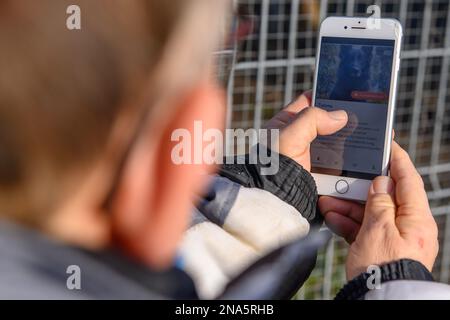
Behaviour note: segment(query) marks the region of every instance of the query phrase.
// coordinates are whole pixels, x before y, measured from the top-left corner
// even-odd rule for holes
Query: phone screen
[[[335,37],[322,37],[318,69],[315,99],[315,105],[328,111],[341,109],[347,112],[349,120],[346,126],[335,134],[327,136],[320,136],[312,143],[311,150],[312,172],[338,176],[343,176],[370,180],[381,174],[388,112],[388,107],[395,40],[389,40]]]

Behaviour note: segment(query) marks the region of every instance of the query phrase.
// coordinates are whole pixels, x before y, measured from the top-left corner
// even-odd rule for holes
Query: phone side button
[[[340,194],[344,194],[348,192],[349,190],[349,185],[347,181],[342,179],[336,182],[335,187],[336,192],[338,192]]]

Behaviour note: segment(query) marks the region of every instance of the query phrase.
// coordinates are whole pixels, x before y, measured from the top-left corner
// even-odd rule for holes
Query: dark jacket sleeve
[[[309,276],[315,264],[318,248],[329,239],[322,232],[320,237],[316,236],[316,232],[311,232],[311,222],[316,216],[317,191],[313,178],[304,168],[293,160],[282,155],[271,153],[270,159],[277,163],[252,162],[249,156],[232,159],[221,168],[219,176],[213,178],[210,188],[197,202],[192,223],[184,238],[180,251],[184,259],[185,268],[195,281],[201,298],[215,298],[231,279],[233,284],[226,290],[226,297],[267,298],[286,299],[291,297]],[[247,287],[250,280],[265,285],[256,292],[248,292],[253,286]],[[271,174],[266,169],[274,165],[278,169]],[[264,231],[269,230],[270,236]]]
[[[427,281],[434,281],[432,274],[428,271],[424,265],[417,261],[409,259],[403,259],[396,261],[380,266],[379,285],[392,281],[404,280]],[[364,295],[370,291],[371,289],[370,283],[374,280],[373,275],[367,272],[364,272],[347,283],[338,293],[335,298],[337,300],[357,300],[364,299]]]
[[[278,171],[274,174],[267,175],[263,172],[266,167],[274,164],[263,164],[259,161],[252,161],[248,155],[239,159],[236,157],[231,160],[232,164],[224,164],[220,170],[219,174],[243,186],[248,187],[259,188],[270,192],[285,202],[293,206],[310,222],[321,215],[316,215],[316,207],[318,195],[315,182],[310,173],[294,160],[284,155],[275,153],[269,149],[267,151],[271,159],[277,159],[278,163]]]

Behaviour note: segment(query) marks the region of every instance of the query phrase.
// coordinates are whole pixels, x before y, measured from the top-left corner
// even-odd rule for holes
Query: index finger
[[[428,208],[428,201],[424,187],[423,181],[413,164],[407,152],[400,147],[397,142],[393,141],[392,144],[392,151],[390,167],[390,174],[395,183],[395,194],[397,205],[400,206],[416,207],[420,209]]]
[[[312,93],[311,91],[307,91],[303,93],[288,105],[286,107],[284,110],[295,113],[297,113],[310,106],[311,106],[311,99]]]

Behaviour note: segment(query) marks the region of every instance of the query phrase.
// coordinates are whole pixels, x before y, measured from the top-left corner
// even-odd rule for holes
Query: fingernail
[[[393,192],[394,188],[394,184],[391,178],[387,176],[378,176],[380,177],[376,177],[373,181],[372,186],[374,193],[381,194],[389,194]]]
[[[337,111],[332,111],[328,112],[328,114],[332,119],[340,121],[348,119],[347,118],[347,113],[343,110],[335,110]]]

